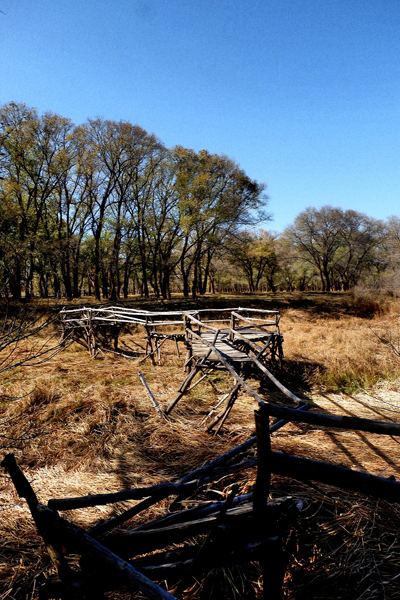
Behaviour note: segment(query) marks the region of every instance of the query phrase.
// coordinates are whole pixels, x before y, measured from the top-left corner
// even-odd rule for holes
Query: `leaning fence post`
[[[185,335],[186,355],[184,367],[184,370],[186,373],[190,373],[190,363],[192,359],[192,347],[190,335],[191,329],[192,329],[190,320],[186,314],[184,314],[183,317]]]
[[[18,496],[26,500],[31,513],[36,525],[38,531],[44,540],[47,550],[60,578],[67,582],[72,581],[73,575],[68,563],[63,553],[61,543],[56,542],[53,537],[50,539],[49,533],[45,522],[41,517],[38,511],[39,503],[35,493],[25,476],[20,469],[15,460],[14,454],[7,454],[1,463],[1,466],[6,469],[12,480],[17,492]]]

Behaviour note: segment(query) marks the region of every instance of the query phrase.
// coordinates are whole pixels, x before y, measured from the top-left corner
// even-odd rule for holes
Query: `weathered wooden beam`
[[[59,499],[50,499],[47,505],[53,510],[70,510],[81,508],[104,505],[129,500],[137,500],[152,497],[152,502],[155,503],[171,495],[177,495],[190,494],[202,485],[209,483],[219,478],[254,466],[255,462],[251,459],[248,461],[221,468],[217,471],[199,481],[195,480],[188,482],[168,482],[145,488],[140,488],[105,494],[91,495],[82,497]]]
[[[70,510],[101,505],[129,500],[139,500],[150,497],[156,497],[159,492],[166,492],[168,495],[181,493],[193,488],[185,488],[184,484],[195,482],[198,486],[203,485],[205,476],[212,478],[212,471],[216,472],[216,477],[219,477],[219,471],[216,470],[239,455],[244,453],[256,443],[256,436],[253,436],[245,442],[229,451],[216,459],[189,473],[176,482],[168,482],[149,487],[124,490],[115,493],[99,494],[72,498],[58,499],[50,499],[48,503],[49,508],[56,510]],[[278,420],[270,426],[270,433],[272,433],[290,422],[286,420]],[[301,410],[305,411],[309,409],[310,405],[303,402],[296,410]]]
[[[100,494],[96,494],[85,496],[72,498],[56,499],[49,499],[48,506],[53,510],[71,510],[79,508],[83,508],[103,505],[130,500],[139,500],[150,497],[161,497],[165,491],[168,495],[181,492],[184,487],[180,482],[169,482],[147,487],[125,490],[119,492]]]
[[[256,328],[262,332],[266,334],[270,333],[268,331],[264,329],[264,325],[276,325],[276,323],[275,322],[271,322],[263,323],[263,325],[261,325],[255,322],[260,320],[262,319],[256,319],[245,317],[235,312],[231,312],[236,318],[249,323],[252,327]]]
[[[67,582],[71,582],[73,578],[72,572],[66,560],[59,540],[55,540],[50,534],[42,520],[38,511],[39,502],[33,489],[18,465],[13,454],[7,454],[0,465],[8,472],[17,492],[18,496],[26,500],[39,533],[42,537],[45,543],[47,550],[52,562],[61,578],[65,579]]]
[[[174,597],[141,573],[126,561],[92,538],[80,528],[64,519],[45,506],[39,504],[37,510],[42,523],[46,523],[46,528],[51,536],[58,539],[69,551],[88,556],[97,566],[94,583],[101,589],[103,582],[109,587],[110,583],[114,583],[115,588],[125,585],[138,590],[152,600],[172,600]]]
[[[265,512],[268,501],[269,495],[271,472],[271,447],[268,415],[255,411],[256,434],[257,446],[257,476],[253,491],[253,498],[254,514],[255,518],[259,520],[260,528],[263,529],[265,525]]]
[[[176,591],[176,595],[180,597],[188,585],[193,575],[202,570],[202,566],[206,564],[207,553],[209,553],[211,541],[216,530],[223,522],[227,512],[231,507],[238,490],[238,486],[236,484],[232,489],[228,497],[222,506],[220,511],[215,520],[207,536],[193,560],[185,576],[181,581]]]
[[[227,361],[220,351],[216,347],[216,346],[204,338],[203,338],[192,331],[191,335],[210,348],[218,357],[218,358],[226,368],[241,385],[253,396],[261,406],[264,402],[258,395],[244,380],[236,371]]]
[[[166,547],[172,544],[181,543],[195,536],[208,533],[216,521],[218,513],[204,516],[198,516],[186,521],[163,526],[158,528],[136,529],[128,532],[118,533],[112,533],[103,539],[103,543],[114,552],[118,553],[121,557],[132,557]],[[251,502],[247,504],[230,509],[226,515],[226,522],[231,524],[234,529],[243,526],[246,532],[249,528],[249,523],[253,510]]]
[[[260,412],[280,419],[284,419],[288,421],[298,422],[327,427],[331,427],[349,430],[365,431],[370,433],[396,436],[400,436],[400,424],[396,423],[373,420],[351,416],[338,416],[319,413],[299,411],[289,408],[268,404],[260,408]]]
[[[231,460],[239,454],[243,453],[256,443],[256,436],[253,436],[245,442],[229,451],[223,455],[181,478],[181,482],[191,481],[192,480],[203,476],[219,466]],[[281,419],[274,422],[270,427],[270,433],[273,433],[290,422],[288,420]],[[299,410],[306,411],[310,409],[310,404],[302,402],[295,410]]]
[[[257,353],[257,358],[260,358],[264,351],[269,347],[271,339],[273,334],[270,334],[267,342],[264,346],[260,347],[251,340],[246,336],[238,331],[239,330],[230,329],[230,336],[231,334],[233,339],[233,337],[238,339],[242,341],[251,348]]]
[[[123,557],[127,558],[161,549],[172,544],[181,543],[195,536],[207,533],[215,523],[223,503],[218,503],[218,510],[214,507],[209,507],[196,511],[190,510],[167,516],[127,532],[110,534],[102,541],[105,545]],[[224,527],[229,539],[229,543],[236,544],[242,544],[251,539],[263,539],[259,528],[253,518],[252,498],[250,494],[247,502],[239,503],[227,511],[224,520]],[[299,501],[290,497],[270,500],[266,509],[268,515],[268,519],[273,531],[277,522],[282,516],[282,514],[289,515],[295,511],[297,516]],[[187,520],[182,520],[185,516]]]
[[[313,481],[334,486],[345,490],[352,491],[386,500],[390,502],[400,502],[400,482],[395,481],[366,473],[345,468],[328,463],[316,461],[295,456],[272,452],[271,461],[271,467],[272,473],[302,481]]]
[[[199,363],[194,365],[188,375],[179,389],[177,395],[171,402],[167,408],[164,414],[169,414],[180,399],[182,398],[191,382],[194,377],[205,362],[210,354],[211,354],[212,350],[210,349],[206,355],[201,359]],[[214,343],[217,338],[220,330],[215,330]],[[185,368],[188,363],[188,361],[185,361]],[[185,314],[185,318],[187,321],[187,317]],[[190,329],[191,335],[193,333]]]
[[[271,449],[269,425],[269,418],[268,414],[255,411],[255,415],[257,446],[257,473],[256,480],[253,491],[253,514],[256,525],[263,537],[267,535],[268,525],[268,510],[267,512],[271,475]],[[267,580],[269,573],[269,561],[267,556],[262,556],[259,561],[263,579],[263,598],[267,600],[270,594],[270,584]],[[271,599],[275,600],[275,593]]]
[[[24,475],[16,463],[14,455],[8,454],[1,464],[7,470],[15,486],[18,495],[26,499],[36,525],[48,548],[64,547],[80,554],[87,554],[95,561],[98,566],[97,580],[101,582],[102,574],[106,574],[106,579],[114,578],[117,588],[125,584],[139,590],[152,600],[171,600],[175,598],[139,572],[128,563],[92,538],[80,528],[70,523],[44,505],[40,504],[32,488]],[[60,579],[71,580],[70,570],[62,555],[62,562],[58,570]]]
[[[144,377],[141,371],[139,371],[138,375],[150,398],[158,414],[162,417],[164,416],[162,411],[158,403],[155,398],[146,382]]]
[[[152,506],[161,500],[169,496],[170,495],[166,489],[160,493],[145,499],[133,507],[114,517],[104,522],[89,530],[88,532],[91,536],[96,538],[126,522],[141,512]]]
[[[198,506],[175,512],[169,513],[150,522],[135,527],[132,531],[141,531],[160,528],[202,518],[213,516],[216,516],[222,507],[224,501],[218,501],[216,502],[200,502]],[[233,506],[243,506],[250,503],[252,499],[252,493],[249,493],[237,496],[233,499]]]
[[[197,366],[194,366],[189,373],[180,387],[176,396],[170,403],[165,411],[165,414],[168,415],[172,410],[180,399],[182,398],[190,384],[193,379],[198,372]]]
[[[273,537],[262,541],[252,542],[230,551],[226,548],[218,548],[218,552],[214,551],[208,555],[206,560],[202,565],[198,567],[197,576],[201,575],[211,569],[224,568],[249,562],[259,560],[259,557],[271,551],[272,547],[275,548],[275,542],[277,538]],[[151,565],[151,564],[142,565],[140,562],[132,561],[132,563],[138,570],[152,578],[161,580],[172,576],[176,578],[182,577],[187,570],[189,569],[193,562],[192,558],[185,558],[184,554],[189,552],[185,547],[181,560],[174,562],[170,562]]]
[[[238,396],[238,392],[240,388],[240,384],[237,384],[237,386],[235,390],[230,396],[227,405],[226,410],[221,414],[217,429],[215,431],[215,435],[217,435],[220,431],[228,417],[236,401]],[[210,427],[208,430],[210,431]]]
[[[219,426],[216,432],[217,434],[224,422],[228,416],[230,411],[232,408],[235,401],[236,401],[238,392],[240,388],[240,383],[236,382],[226,395],[223,400],[223,407],[210,424],[208,425],[207,430],[209,433],[219,422]]]
[[[290,399],[295,402],[301,402],[302,400],[285,387],[258,359],[258,358],[249,354],[249,357],[253,363],[257,365],[257,366],[284,394]]]

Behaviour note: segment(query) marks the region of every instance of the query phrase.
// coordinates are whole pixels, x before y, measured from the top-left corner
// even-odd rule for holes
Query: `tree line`
[[[248,288],[252,292],[261,288],[272,292],[278,289],[289,291],[319,290],[324,291],[347,291],[358,285],[381,289],[397,295],[400,291],[400,218],[394,215],[385,221],[377,220],[355,210],[345,210],[328,206],[318,208],[310,207],[300,213],[289,227],[280,235],[260,230],[247,230],[239,232],[229,251],[231,264],[238,265],[246,277]]]
[[[118,122],[96,118],[77,126],[68,119],[52,113],[39,114],[35,109],[12,102],[0,107],[0,294],[18,300],[36,295],[77,298],[83,293],[114,301],[132,294],[169,298],[173,292],[181,292],[185,296],[247,288],[251,291],[285,289],[348,289],[366,277],[372,277],[392,268],[400,230],[398,218],[383,223],[356,212],[327,207],[306,210],[280,235],[256,229],[258,223],[267,219],[265,186],[252,179],[230,158],[203,150],[198,152],[178,146],[168,149],[156,136],[129,122]]]

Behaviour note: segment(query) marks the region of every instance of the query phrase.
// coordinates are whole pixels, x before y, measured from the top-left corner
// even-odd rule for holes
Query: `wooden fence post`
[[[256,527],[265,540],[268,536],[268,527],[267,508],[270,488],[272,455],[270,437],[269,414],[269,406],[266,404],[261,406],[255,413],[258,464],[256,481],[253,492],[253,513]],[[280,538],[277,538],[261,560],[259,560],[263,578],[263,600],[281,600],[282,596],[282,587],[285,568],[282,546]]]
[[[72,583],[73,579],[73,574],[63,553],[61,544],[49,539],[48,532],[38,510],[39,502],[34,491],[25,476],[20,469],[15,460],[14,454],[8,454],[0,464],[9,474],[15,486],[18,496],[26,500],[39,533],[42,537],[45,543],[48,552],[54,566],[60,578],[66,582]]]

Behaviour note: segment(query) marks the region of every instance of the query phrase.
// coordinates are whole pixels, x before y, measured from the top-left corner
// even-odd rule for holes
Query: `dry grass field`
[[[183,380],[183,359],[177,357],[174,344],[162,346],[162,365],[153,366],[149,360],[141,364],[110,354],[100,354],[94,361],[80,345],[72,344],[48,362],[35,366],[15,369],[4,375],[2,393],[21,399],[4,403],[0,421],[2,455],[11,450],[43,503],[51,498],[100,493],[174,480],[245,441],[254,431],[254,400],[243,391],[218,437],[198,427],[203,417],[230,386],[230,376],[219,371],[198,386],[178,404],[169,421],[159,419],[138,377],[140,369],[159,404],[165,408]],[[400,304],[354,301],[349,295],[308,295],[244,296],[202,300],[202,306],[248,306],[281,310],[285,357],[284,368],[277,376],[291,390],[310,399],[318,411],[400,422],[400,364],[394,353],[377,338],[391,331],[395,343]],[[400,569],[400,505],[374,500],[323,485],[303,484],[274,476],[272,495],[287,493],[306,499],[306,506],[290,540],[290,557],[284,593],[289,600],[322,599],[365,600],[398,598],[398,580]],[[25,501],[18,498],[8,477],[3,474],[0,479],[0,599],[36,600],[40,583],[52,573],[50,561],[32,522]],[[316,427],[293,424],[280,429],[272,438],[273,449],[388,477],[400,478],[399,439],[362,433],[334,432]],[[260,572],[256,563],[212,573],[186,590],[183,598],[261,598]],[[127,503],[64,513],[66,517],[85,527],[95,524],[127,507]],[[236,480],[242,493],[252,488],[255,472],[249,472],[219,481],[204,491],[204,498],[224,498]],[[266,381],[253,379],[250,384],[264,399],[285,404],[285,398]],[[171,501],[163,501],[133,519],[137,524],[167,512]],[[140,598],[140,595],[108,593],[107,598]],[[21,358],[29,349],[20,345],[16,351]]]

